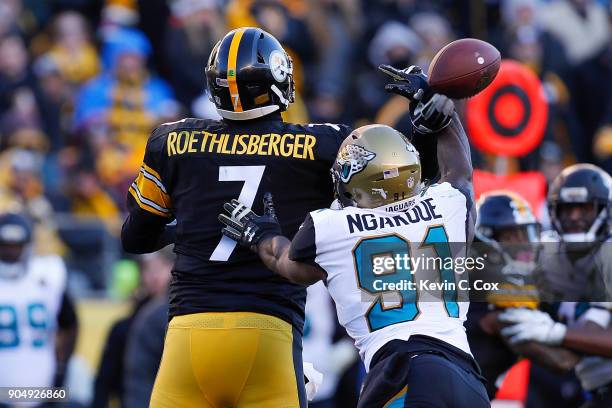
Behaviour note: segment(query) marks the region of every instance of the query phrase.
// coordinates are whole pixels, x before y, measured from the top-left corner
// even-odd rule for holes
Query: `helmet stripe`
[[[238,89],[236,78],[236,70],[238,51],[241,40],[246,28],[241,28],[236,30],[231,42],[229,51],[227,67],[227,79],[231,98],[235,113],[236,112],[242,112],[243,110]]]

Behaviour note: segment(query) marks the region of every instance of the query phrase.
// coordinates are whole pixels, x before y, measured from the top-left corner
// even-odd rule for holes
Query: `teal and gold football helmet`
[[[345,139],[340,148],[334,165],[331,171],[337,197],[342,206],[355,206],[363,208],[374,208],[410,198],[421,192],[421,165],[418,151],[402,133],[386,125],[374,124],[357,128]]]

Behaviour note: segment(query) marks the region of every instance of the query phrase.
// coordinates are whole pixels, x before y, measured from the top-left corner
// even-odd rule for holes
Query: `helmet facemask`
[[[286,60],[288,65],[285,69],[287,85],[286,89],[284,91],[278,88],[277,84],[272,84],[270,87],[270,94],[272,94],[272,100],[278,105],[281,112],[286,110],[289,106],[289,105],[295,101],[295,85],[293,75],[293,60],[289,55],[285,53]],[[283,65],[279,65],[276,69],[283,69]]]
[[[606,238],[609,233],[608,228],[608,221],[610,216],[608,205],[592,201],[581,203],[554,203],[552,207],[551,216],[553,225],[562,238],[564,242],[570,244],[571,247],[577,250],[581,249],[587,249],[597,242]],[[582,219],[571,219],[575,217],[570,212],[582,212]]]

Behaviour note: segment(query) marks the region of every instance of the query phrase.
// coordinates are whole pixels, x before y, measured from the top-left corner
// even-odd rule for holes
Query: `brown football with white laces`
[[[433,59],[429,68],[428,81],[433,91],[455,99],[467,98],[475,95],[484,89],[493,81],[499,70],[501,62],[500,52],[492,45],[484,41],[471,38],[465,38],[451,42],[440,50]]]

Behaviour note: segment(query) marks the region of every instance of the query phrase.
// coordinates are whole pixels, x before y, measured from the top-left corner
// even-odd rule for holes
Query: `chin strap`
[[[227,119],[239,121],[255,119],[261,117],[265,116],[276,111],[281,108],[277,105],[272,105],[256,108],[241,112],[237,112],[220,109],[217,108],[218,113],[224,118]]]
[[[277,95],[281,103],[283,104],[285,109],[289,106],[290,102],[289,100],[285,98],[280,90],[276,85],[272,85],[270,89]]]

